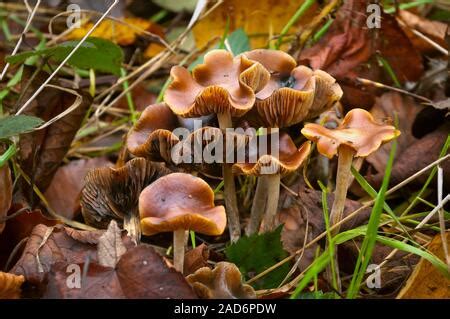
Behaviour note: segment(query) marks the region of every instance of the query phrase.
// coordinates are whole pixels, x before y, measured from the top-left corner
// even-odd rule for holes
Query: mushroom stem
[[[352,177],[351,171],[351,167],[353,159],[354,154],[354,150],[349,147],[343,145],[339,147],[338,166],[336,180],[336,185],[334,201],[332,207],[330,215],[330,221],[332,226],[336,224],[342,220],[349,183]],[[333,235],[338,234],[340,226],[333,231]]]
[[[266,184],[263,177],[259,177],[258,180],[251,209],[250,219],[245,233],[249,236],[258,232],[260,227],[261,222],[266,208],[267,198],[268,192],[267,194],[267,189]]]
[[[266,191],[268,195],[267,200],[266,209],[263,221],[263,231],[265,232],[273,230],[275,226],[276,217],[277,213],[279,197],[280,193],[280,186],[281,176],[278,172],[277,174],[264,175],[259,178],[263,179],[265,185],[267,190]]]
[[[232,171],[232,164],[224,162],[222,168],[223,172],[224,190],[224,195],[226,211],[228,218],[228,223],[231,243],[237,241],[240,237],[241,233],[239,212],[237,202],[236,192],[234,178]],[[230,113],[221,113],[217,115],[219,126],[222,130],[226,130],[226,128],[232,128],[232,121]]]
[[[182,229],[180,229],[173,232],[173,246],[174,262],[174,266],[176,270],[182,273],[183,273],[184,268],[184,264],[185,246],[186,230]]]

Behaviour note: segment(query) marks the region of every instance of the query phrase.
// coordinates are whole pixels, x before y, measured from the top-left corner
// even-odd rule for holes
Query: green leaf
[[[153,0],[154,3],[163,8],[173,12],[180,12],[184,11],[193,12],[196,6],[197,2],[197,0],[186,0],[182,1],[176,0]]]
[[[239,28],[230,34],[227,39],[233,54],[237,55],[250,50],[250,41],[248,36],[242,28]]]
[[[42,124],[44,122],[39,118],[31,116],[19,115],[17,116],[11,116],[0,118],[0,139],[4,139],[24,133],[28,132]]]
[[[87,39],[77,50],[67,63],[68,65],[82,69],[93,69],[102,72],[115,74],[120,76],[120,71],[123,60],[123,53],[121,48],[115,44],[104,39],[91,37]],[[23,63],[29,58],[35,56],[39,56],[48,58],[56,62],[62,62],[78,44],[80,42],[78,41],[68,41],[60,44],[54,47],[40,50],[23,52],[14,56],[10,56],[5,59],[12,64]]]
[[[273,231],[261,234],[256,234],[249,237],[242,237],[235,243],[227,247],[225,251],[228,261],[235,263],[239,268],[242,274],[248,279],[253,275],[260,273],[285,258],[288,254],[283,249],[281,241],[281,235],[282,225]],[[286,263],[274,270],[254,283],[255,289],[265,289],[277,287],[282,281],[289,271],[289,265]]]

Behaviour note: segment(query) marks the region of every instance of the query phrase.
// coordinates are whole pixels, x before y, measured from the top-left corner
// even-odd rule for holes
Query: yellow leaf
[[[135,43],[137,37],[143,33],[141,30],[148,31],[157,35],[163,36],[162,28],[156,24],[146,20],[138,18],[124,18],[122,23],[111,20],[102,21],[99,26],[95,29],[91,35],[93,37],[97,37],[109,40],[119,45],[127,46]],[[84,24],[81,28],[75,29],[67,36],[68,40],[80,39],[93,27],[93,23],[89,22]]]
[[[450,280],[446,277],[435,267],[429,262],[422,258],[419,262],[406,284],[397,297],[399,299],[439,299],[450,298]],[[441,235],[439,234],[433,239],[428,248],[428,250],[442,260],[445,260],[444,252],[442,242]],[[450,245],[450,233],[446,232],[446,237],[448,245]]]
[[[0,272],[0,299],[18,299],[20,298],[21,290],[21,286],[24,282],[25,280],[23,275],[18,276],[13,274],[8,273]]]
[[[268,39],[273,35],[279,34],[280,32],[304,1],[300,0],[248,0],[244,1],[240,0],[225,0],[222,4],[203,19],[199,21],[193,30],[196,43],[198,48],[203,48],[213,37],[222,37],[226,28],[227,20],[229,16],[229,28],[230,33],[239,28],[243,28],[250,37],[252,48],[258,48],[265,47],[268,43]],[[289,32],[295,32],[295,26],[307,24],[313,17],[318,5],[313,5]]]

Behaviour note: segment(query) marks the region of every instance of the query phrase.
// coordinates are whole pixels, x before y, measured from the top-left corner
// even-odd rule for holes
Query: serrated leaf
[[[121,48],[115,44],[105,39],[91,37],[87,39],[67,62],[68,65],[82,69],[93,69],[98,71],[120,75],[120,70],[123,59],[123,53]],[[10,56],[5,59],[11,64],[24,63],[29,57],[38,56],[46,57],[56,62],[62,62],[78,44],[78,40],[64,42],[54,47],[46,49],[40,50],[23,52],[14,56]]]
[[[23,133],[28,132],[42,124],[44,122],[40,118],[32,116],[20,115],[16,116],[8,116],[0,119],[0,139],[4,139],[12,137]]]
[[[281,235],[282,225],[273,231],[261,234],[256,234],[249,237],[243,237],[233,244],[227,247],[225,251],[228,261],[235,263],[239,268],[242,274],[248,279],[272,266],[283,259],[288,255],[283,249],[281,241]],[[289,265],[285,263],[257,281],[252,285],[257,289],[265,289],[277,287],[285,277],[289,271]]]

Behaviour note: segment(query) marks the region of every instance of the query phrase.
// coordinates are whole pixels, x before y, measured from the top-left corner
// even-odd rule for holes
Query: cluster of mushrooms
[[[318,152],[330,158],[338,154],[338,167],[336,195],[331,214],[333,225],[341,220],[354,157],[364,157],[376,150],[381,144],[395,138],[399,133],[394,127],[376,122],[366,110],[352,109],[336,129],[328,129],[318,124],[306,124],[301,131],[307,140],[298,147],[287,132],[287,128],[316,118],[340,100],[342,91],[335,79],[325,72],[297,65],[291,56],[281,51],[260,49],[234,56],[226,50],[214,50],[205,55],[204,62],[191,71],[176,65],[171,70],[172,81],[164,95],[164,102],[148,106],[127,136],[127,149],[134,157],[122,167],[97,169],[88,174],[82,196],[82,212],[87,223],[98,228],[106,228],[112,218],[119,221],[132,237],[139,241],[141,234],[149,236],[162,232],[173,232],[174,265],[177,270],[183,271],[184,252],[188,230],[211,236],[222,235],[228,223],[231,242],[236,241],[241,235],[241,222],[235,182],[236,175],[254,176],[258,178],[246,231],[247,235],[272,230],[276,225],[281,177],[299,170],[311,153],[311,141],[316,142]],[[236,142],[224,149],[222,156],[228,159],[215,163],[197,161],[188,167],[173,155],[200,140],[205,149],[212,146],[217,136]],[[247,154],[243,160],[234,157],[236,150],[262,138],[260,134],[253,135],[230,133],[228,128],[265,128],[265,134],[278,139],[279,154],[252,149],[247,152],[256,152],[256,161],[248,161],[252,154]],[[214,193],[208,183],[186,171],[193,170],[210,172],[217,168],[221,170],[225,206],[215,206]],[[180,127],[188,128],[190,134],[182,140],[174,131]],[[196,128],[191,126],[194,119],[201,119],[204,125]],[[271,174],[264,173],[269,165]]]

